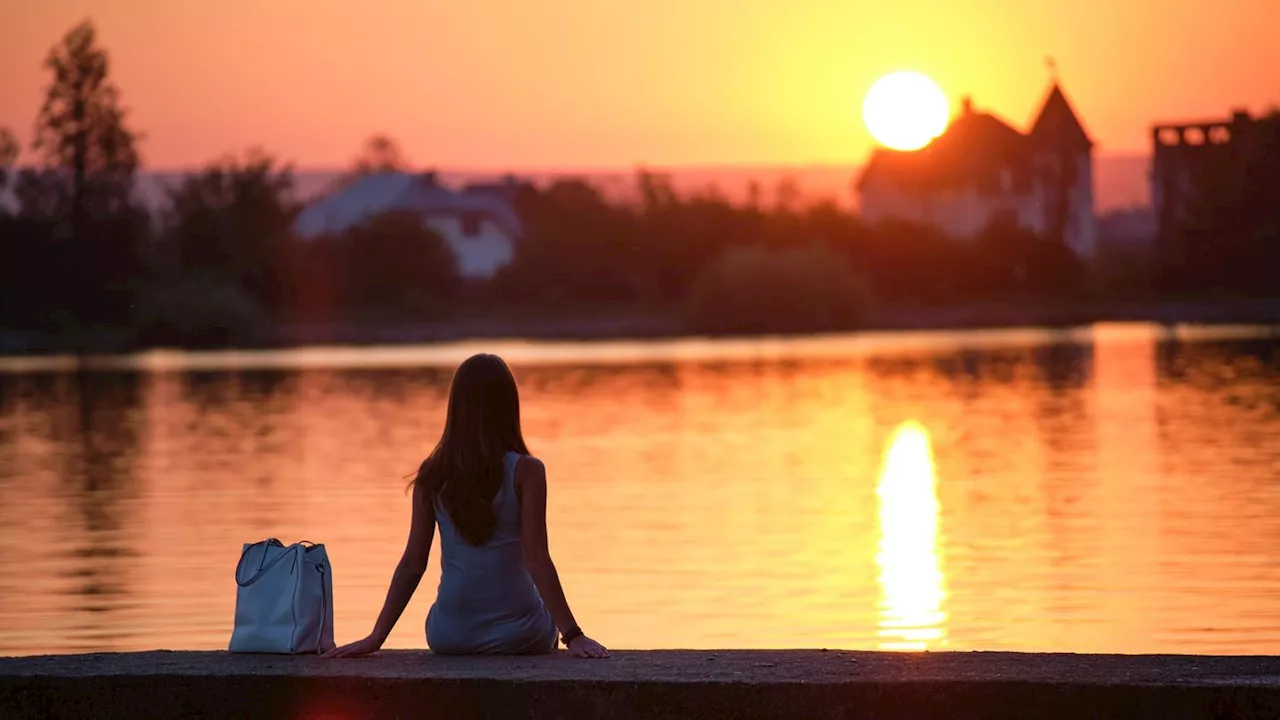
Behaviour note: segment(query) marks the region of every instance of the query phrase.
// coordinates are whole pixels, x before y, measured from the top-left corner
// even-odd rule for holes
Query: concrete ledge
[[[580,661],[561,655],[532,658],[448,658],[415,651],[393,651],[358,660],[326,661],[313,657],[245,656],[219,652],[163,652],[0,658],[0,718],[297,718],[306,720],[372,718],[667,718],[940,719],[1025,720],[1141,718],[1155,720],[1280,718],[1280,658],[973,653],[897,654],[808,651],[673,651],[623,652],[606,661]]]

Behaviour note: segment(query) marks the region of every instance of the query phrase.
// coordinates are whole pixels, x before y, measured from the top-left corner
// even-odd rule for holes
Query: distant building
[[[1151,173],[1152,206],[1159,236],[1166,239],[1182,228],[1197,200],[1207,196],[1207,191],[1226,177],[1259,160],[1276,134],[1275,125],[1280,122],[1280,116],[1272,115],[1254,118],[1246,111],[1237,109],[1229,119],[1173,124],[1156,124],[1151,130],[1153,146]]]
[[[1066,243],[1082,258],[1093,258],[1096,250],[1096,226],[1094,210],[1093,144],[1060,87],[1054,82],[1029,132],[1024,134],[993,114],[977,111],[968,98],[945,132],[922,150],[904,152],[877,147],[857,183],[862,217],[871,224],[899,220],[931,226],[956,239],[973,238],[996,223],[1010,223],[1040,235],[1061,233]]]
[[[419,214],[427,225],[443,237],[454,254],[460,276],[471,279],[489,279],[513,260],[516,246],[523,234],[523,226],[513,206],[517,184],[514,178],[506,178],[501,183],[470,186],[459,192],[440,185],[434,173],[383,172],[359,178],[308,204],[295,220],[294,231],[300,238],[310,239],[339,234],[382,213],[404,211]]]

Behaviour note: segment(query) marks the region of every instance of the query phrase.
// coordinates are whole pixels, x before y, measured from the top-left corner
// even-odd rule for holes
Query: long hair
[[[482,546],[492,538],[498,521],[492,504],[503,480],[505,454],[510,451],[529,454],[521,432],[518,391],[514,377],[505,362],[495,355],[477,354],[464,361],[454,374],[449,395],[446,423],[441,438],[432,453],[423,461],[413,482],[416,496],[436,504],[448,513],[461,537],[472,546]]]

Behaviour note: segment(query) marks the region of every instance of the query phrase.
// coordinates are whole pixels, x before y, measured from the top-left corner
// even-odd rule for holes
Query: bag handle
[[[240,580],[243,563],[249,552],[260,545],[269,545],[273,544],[283,547],[282,543],[277,538],[267,538],[269,539],[250,545],[244,549],[236,568],[236,582],[241,587],[247,587],[253,584],[264,574],[291,553],[289,552],[282,553],[268,563],[265,563],[266,551],[264,547],[263,558],[265,565],[261,564],[252,577],[244,581]],[[295,557],[298,550],[303,547],[300,543],[289,548]]]

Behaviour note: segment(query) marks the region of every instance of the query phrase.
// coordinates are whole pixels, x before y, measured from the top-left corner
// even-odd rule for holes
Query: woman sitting
[[[426,619],[426,640],[432,651],[443,655],[552,653],[559,637],[574,657],[608,658],[607,649],[584,635],[573,618],[548,549],[546,518],[547,485],[544,464],[529,454],[521,432],[518,391],[513,375],[500,357],[478,354],[465,361],[455,373],[450,392],[445,428],[437,447],[421,465],[412,485],[412,519],[407,545],[392,578],[384,605],[370,636],[327,652],[326,657],[359,657],[379,650],[407,605],[426,568],[435,527],[439,523],[442,549],[441,576],[437,597]]]

